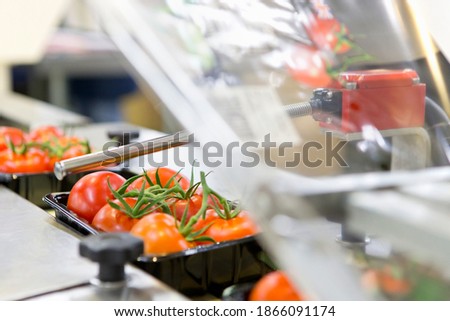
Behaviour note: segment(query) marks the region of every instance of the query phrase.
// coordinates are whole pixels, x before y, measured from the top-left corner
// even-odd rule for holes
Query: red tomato
[[[163,213],[156,213],[142,217],[133,227],[129,233],[144,240],[144,253],[154,255],[164,255],[185,250],[194,246],[194,244],[186,240],[176,227],[176,221],[173,216]]]
[[[64,152],[61,158],[61,160],[63,160],[75,157],[81,156],[86,154],[86,147],[82,145],[76,145],[69,148],[69,149]]]
[[[338,54],[343,54],[351,49],[351,43],[348,37],[348,31],[346,27],[337,20],[333,18],[327,19],[323,19],[316,17],[309,24],[305,26],[307,32],[310,38],[319,49],[323,49],[332,51]]]
[[[313,47],[302,45],[297,45],[292,52],[290,52],[286,62],[288,70],[292,77],[298,82],[311,87],[325,87],[334,80],[328,73],[327,68],[327,64],[320,51]]]
[[[108,232],[129,232],[134,225],[139,221],[139,219],[133,218],[128,215],[125,212],[112,208],[108,202],[100,209],[94,217],[92,221],[92,226],[97,229],[101,231]],[[124,198],[124,200],[130,207],[134,207],[137,201],[136,199],[132,198]],[[118,199],[111,201],[119,206],[123,206]]]
[[[88,174],[77,181],[70,192],[67,204],[67,207],[74,212],[80,217],[84,219],[90,223],[98,211],[106,204],[108,199],[113,199],[113,195],[109,188],[107,183],[108,181],[113,189],[117,189],[125,182],[125,178],[116,173],[108,171],[99,171]]]
[[[221,242],[225,241],[234,240],[257,234],[259,230],[256,224],[252,220],[247,211],[241,211],[236,217],[229,219],[222,219],[213,208],[206,211],[205,219],[200,218],[198,222],[195,225],[194,230],[197,231],[211,224],[210,227],[201,235],[207,236],[213,239],[217,242]]]
[[[401,275],[398,272],[396,276],[395,269],[388,266],[386,266],[376,272],[378,284],[383,292],[388,295],[393,296],[404,296],[410,293],[412,289],[412,285],[410,281],[403,275]]]
[[[85,144],[85,143],[78,138],[74,137],[63,136],[51,142],[51,145],[54,150],[49,152],[50,157],[49,158],[49,170],[53,170],[56,162],[67,159],[87,154],[89,152],[89,148]]]
[[[163,187],[168,184],[169,180],[173,177],[172,181],[168,187],[174,187],[177,180],[183,190],[189,189],[190,185],[190,181],[183,175],[172,169],[165,167],[160,167],[160,168],[147,171],[147,175],[154,184],[157,184],[156,173],[158,173],[159,179],[162,186]],[[134,190],[140,190],[143,184],[145,184],[147,189],[147,182],[145,177],[141,177],[133,182],[129,187],[127,191]]]
[[[202,202],[203,198],[201,195],[193,194],[188,200],[182,199],[176,200],[170,205],[170,209],[173,215],[179,220],[181,220],[186,209],[186,207],[188,207],[186,215],[186,220],[188,220],[199,211],[202,205]]]
[[[10,150],[4,150],[0,158],[0,171],[8,173],[32,173],[45,172],[47,169],[48,157],[44,151],[37,149],[33,148],[22,154],[18,154],[14,153]]]
[[[42,126],[35,129],[30,132],[29,137],[31,141],[40,142],[44,142],[52,140],[52,139],[64,136],[64,134],[62,130],[55,126],[50,125],[46,126]]]
[[[274,271],[267,274],[260,279],[255,285],[252,289],[249,295],[249,301],[300,301],[304,300],[303,296],[294,288],[290,281],[285,274],[281,271]]]
[[[189,220],[193,216],[198,213],[201,208],[203,200],[203,196],[198,194],[193,194],[188,200],[184,199],[174,199],[169,201],[171,213],[176,216],[177,219],[181,221],[183,214],[187,206],[188,208],[186,216],[186,220]],[[208,204],[212,209],[215,205],[222,209],[222,206],[214,195],[210,195],[208,199]]]
[[[4,127],[0,127],[0,151],[4,150],[8,148],[8,141],[12,143],[14,145],[21,145],[27,141],[27,136],[21,129],[13,127],[8,127],[2,126]]]

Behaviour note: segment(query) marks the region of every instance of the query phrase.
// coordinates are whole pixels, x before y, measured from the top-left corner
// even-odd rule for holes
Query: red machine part
[[[395,129],[413,127],[422,127],[424,123],[426,85],[420,82],[419,75],[412,69],[398,70],[386,70],[379,69],[375,70],[342,72],[338,79],[342,89],[342,103],[340,119],[336,121],[321,122],[321,127],[330,128],[345,133],[361,132],[364,126],[372,126],[379,130]]]

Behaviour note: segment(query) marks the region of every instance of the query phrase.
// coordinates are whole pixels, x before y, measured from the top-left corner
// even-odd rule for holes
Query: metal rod
[[[74,173],[83,172],[96,169],[110,165],[117,165],[129,159],[184,145],[191,142],[193,137],[191,132],[186,131],[181,131],[176,133],[145,141],[133,143],[118,147],[72,158],[55,163],[54,169],[54,173],[58,180],[62,180],[67,174]],[[284,106],[285,110],[291,118],[298,117],[307,116],[312,114],[312,105],[308,102],[303,102]]]
[[[58,180],[62,180],[67,174],[74,173],[83,172],[96,169],[110,165],[117,165],[129,159],[149,154],[168,149],[187,144],[191,142],[193,137],[191,133],[187,131],[181,131],[176,133],[141,142],[137,142],[85,155],[64,160],[56,163],[54,167],[54,173]]]

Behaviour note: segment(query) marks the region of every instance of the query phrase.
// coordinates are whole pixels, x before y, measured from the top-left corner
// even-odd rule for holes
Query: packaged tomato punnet
[[[7,173],[41,173],[53,171],[54,164],[58,161],[90,153],[91,149],[88,141],[78,137],[66,135],[61,129],[55,126],[50,125],[39,127],[29,132],[23,130],[15,127],[0,127],[0,172]]]
[[[162,167],[142,172],[126,180],[118,173],[103,171],[91,173],[81,178],[74,186],[69,195],[67,207],[81,218],[89,223],[100,232],[128,232],[144,240],[146,254],[163,255],[184,250],[201,245],[207,245],[237,239],[256,234],[259,230],[247,212],[231,206],[230,202],[209,187],[206,181],[206,173],[200,172],[200,182],[194,182],[192,172],[190,180],[181,173],[168,168]]]

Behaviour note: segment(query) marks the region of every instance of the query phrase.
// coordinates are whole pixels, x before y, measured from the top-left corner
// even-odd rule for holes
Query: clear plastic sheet
[[[361,199],[375,200],[386,195],[375,191],[385,188],[397,193],[398,186],[448,179],[449,174],[443,169],[449,165],[450,153],[448,149],[449,121],[446,112],[447,82],[439,82],[448,65],[429,36],[418,32],[418,13],[403,1],[332,1],[318,0],[268,1],[174,0],[160,1],[138,0],[105,2],[92,0],[91,4],[106,31],[122,52],[145,88],[157,94],[182,126],[194,133],[198,146],[200,167],[215,170],[215,185],[229,195],[238,195],[244,206],[251,208],[265,232],[262,241],[273,255],[278,265],[290,274],[298,286],[314,299],[368,299],[368,295],[361,287],[358,268],[347,263],[347,248],[336,244],[336,233],[346,234],[348,225],[354,229],[347,236],[353,245],[366,246],[364,216],[368,210],[361,206]],[[384,237],[422,261],[438,256],[445,262],[449,255],[437,252],[430,256],[424,255],[424,249],[406,246],[395,238],[396,230],[387,229]],[[390,213],[384,224],[398,222],[400,226],[410,226],[403,213]],[[439,206],[425,213],[431,221],[449,220],[441,217]],[[433,226],[417,227],[418,240],[433,234]],[[450,241],[448,231],[437,230],[443,244]],[[364,190],[375,197],[353,196]],[[214,148],[214,162],[204,163]],[[441,61],[440,69],[432,68],[432,61]],[[370,215],[386,218],[379,209]],[[415,233],[406,233],[405,237],[414,242]]]

